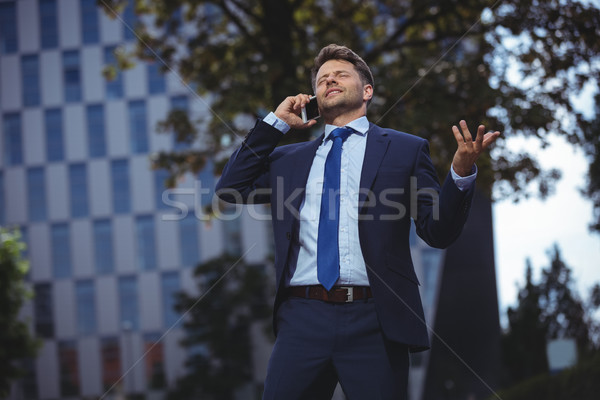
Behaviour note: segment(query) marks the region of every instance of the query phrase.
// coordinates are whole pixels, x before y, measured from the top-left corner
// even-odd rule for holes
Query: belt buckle
[[[341,286],[340,289],[345,289],[347,298],[345,302],[348,303],[353,302],[354,300],[354,287],[348,286]]]

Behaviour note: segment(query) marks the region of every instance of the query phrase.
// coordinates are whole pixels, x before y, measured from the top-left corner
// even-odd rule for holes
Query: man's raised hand
[[[472,168],[482,152],[488,148],[500,135],[499,131],[485,133],[485,126],[481,124],[478,128],[475,140],[474,141],[465,121],[461,119],[460,124],[461,132],[455,124],[452,128],[453,133],[457,142],[458,147],[453,159],[452,164],[455,172],[462,177],[472,174]]]

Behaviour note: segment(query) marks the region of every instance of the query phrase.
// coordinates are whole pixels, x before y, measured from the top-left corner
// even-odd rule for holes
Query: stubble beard
[[[362,107],[362,99],[353,99],[352,96],[348,96],[348,93],[345,91],[341,93],[336,95],[335,95],[333,99],[329,99],[329,103],[326,98],[324,100],[320,110],[326,120],[331,120],[338,116],[348,113],[352,112]]]

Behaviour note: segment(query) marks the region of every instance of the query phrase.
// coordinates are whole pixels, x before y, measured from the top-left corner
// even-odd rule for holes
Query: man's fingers
[[[480,149],[485,148],[495,141],[500,134],[499,131],[485,133],[485,125],[479,125],[474,139],[471,134],[465,120],[459,121],[460,129],[455,125],[451,127],[456,140],[459,145],[465,143],[469,144],[469,143],[473,142],[477,150],[482,150]]]
[[[314,119],[310,119],[312,120],[307,121],[305,125],[305,127],[310,127],[316,124],[317,122],[318,121]]]
[[[484,132],[485,128],[483,125],[480,125],[477,130],[477,132],[476,137],[474,142],[475,150],[478,152],[482,150],[484,136]]]
[[[458,127],[455,124],[453,127],[452,125],[452,130],[458,145],[460,145],[464,143],[464,139],[460,132]]]
[[[298,94],[298,96],[293,97],[293,108],[295,112],[299,112],[302,106],[302,101]]]
[[[495,142],[498,137],[502,134],[498,131],[494,131],[496,132],[489,132],[485,134],[483,142],[483,149],[485,149]]]
[[[464,141],[468,143],[469,142],[473,140],[472,137],[465,120],[461,120],[460,123],[461,128],[464,139]]]
[[[310,99],[310,96],[306,94],[299,94],[293,97],[293,108],[296,112],[300,112],[301,108],[305,107],[305,105],[309,103]]]
[[[485,127],[484,125],[480,125],[478,128],[477,132],[476,141],[482,142],[483,140],[484,135],[485,131]]]

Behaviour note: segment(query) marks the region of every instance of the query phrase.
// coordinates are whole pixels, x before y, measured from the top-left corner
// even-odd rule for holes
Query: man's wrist
[[[466,176],[460,176],[454,168],[454,165],[451,165],[451,174],[454,181],[459,190],[463,191],[468,189],[474,184],[477,174],[477,168],[474,164],[471,170],[471,173]]]
[[[290,130],[290,126],[284,121],[276,116],[273,112],[270,112],[262,121],[272,126],[280,131],[284,134],[288,132]]]
[[[474,174],[476,170],[476,169],[475,165],[471,166],[471,168],[467,169],[461,168],[457,168],[453,163],[451,167],[457,175],[461,177],[467,177]]]

